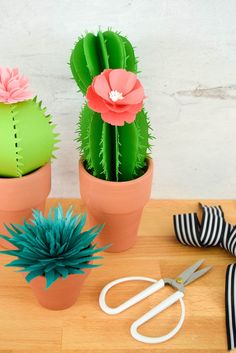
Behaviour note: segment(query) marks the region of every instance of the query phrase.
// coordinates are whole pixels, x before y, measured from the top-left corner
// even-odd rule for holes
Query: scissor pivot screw
[[[177,278],[176,281],[177,283],[182,284],[184,282],[182,278]]]

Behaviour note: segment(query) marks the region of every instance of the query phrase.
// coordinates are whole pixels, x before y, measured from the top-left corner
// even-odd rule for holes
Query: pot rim
[[[0,183],[4,183],[4,182],[8,183],[12,183],[17,181],[22,182],[20,181],[25,180],[34,177],[36,173],[42,172],[46,169],[51,165],[51,162],[49,162],[35,170],[30,173],[27,174],[20,177],[1,177],[0,175]]]
[[[129,186],[127,185],[132,185],[140,183],[143,179],[145,179],[149,177],[153,170],[153,161],[151,157],[147,157],[148,167],[145,173],[141,176],[135,179],[127,181],[110,181],[101,179],[92,175],[86,170],[84,166],[84,163],[81,158],[79,161],[79,164],[83,171],[89,179],[94,180],[96,180],[97,183],[103,185],[112,185],[116,187],[119,187],[120,184],[124,185]]]
[[[66,278],[62,276],[58,277],[55,282],[52,283],[56,283],[59,279],[59,281],[62,280],[63,280],[63,281],[68,279],[69,277],[74,276],[79,276],[77,277],[83,276],[87,273],[86,272],[82,274],[80,273],[77,274],[71,273],[70,272]],[[46,280],[46,277],[43,275],[38,275],[38,276],[33,278],[30,282],[26,282],[30,284],[31,282],[32,280],[32,283],[35,279],[42,278]],[[23,274],[24,278],[24,280],[27,275],[29,273],[24,272]],[[25,274],[26,274],[25,277],[24,274]]]
[[[35,285],[33,284],[39,283],[43,281],[43,285],[45,285],[44,287],[43,287],[45,291],[51,290],[57,286],[61,284],[59,283],[63,283],[67,281],[71,281],[74,277],[76,280],[76,277],[78,281],[82,280],[83,283],[84,278],[88,276],[90,273],[92,269],[93,268],[86,268],[86,271],[82,274],[74,274],[70,273],[65,279],[63,276],[61,276],[55,280],[49,288],[46,288],[46,276],[40,275],[34,278],[29,282],[27,282],[25,278],[26,276],[23,275],[24,279],[27,283],[28,285],[33,287]]]
[[[84,270],[84,273],[69,273],[67,277],[66,278],[61,275],[62,276],[58,277],[54,283],[56,283],[59,279],[59,281],[63,280],[63,281],[68,279],[70,277],[80,277],[89,274],[89,272],[93,269],[91,268],[84,268],[80,270]],[[26,283],[30,283],[29,284],[36,279],[41,278],[45,279],[46,282],[46,276],[44,275],[39,275],[35,277],[29,282]],[[28,272],[22,272],[24,278],[26,281],[25,277],[27,276]],[[93,264],[93,262],[92,260],[86,263],[87,264]]]

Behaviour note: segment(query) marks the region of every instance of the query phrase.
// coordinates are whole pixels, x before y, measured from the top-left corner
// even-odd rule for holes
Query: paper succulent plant
[[[58,207],[49,209],[48,217],[44,217],[40,211],[34,209],[32,223],[25,221],[23,225],[11,225],[11,227],[6,226],[11,238],[0,234],[0,237],[6,240],[17,248],[13,250],[5,250],[0,252],[1,254],[5,254],[17,257],[17,259],[4,266],[23,268],[18,272],[27,272],[26,280],[29,282],[39,276],[45,276],[46,280],[46,288],[48,288],[60,277],[66,278],[71,274],[84,274],[83,269],[88,268],[96,267],[101,265],[92,263],[94,260],[101,259],[101,256],[93,256],[97,253],[109,247],[98,248],[93,242],[103,227],[104,226],[96,226],[86,231],[82,231],[86,221],[86,214],[73,215],[72,207],[64,214],[60,204]]]
[[[115,32],[110,30],[103,32],[99,31],[96,35],[89,33],[79,39],[71,53],[70,65],[73,76],[80,90],[88,100],[82,109],[79,120],[77,130],[80,153],[85,167],[93,176],[110,181],[127,181],[137,178],[145,173],[147,166],[147,159],[151,144],[150,123],[143,106],[144,92],[143,88],[137,77],[137,62],[132,45],[127,38]]]
[[[0,177],[20,177],[26,174],[30,173],[46,164],[50,159],[54,157],[53,152],[58,148],[54,146],[58,140],[57,138],[58,134],[54,133],[55,126],[52,122],[51,116],[46,114],[46,108],[42,108],[42,102],[38,102],[36,97],[29,99],[33,96],[28,90],[28,80],[20,74],[18,69],[0,68]]]

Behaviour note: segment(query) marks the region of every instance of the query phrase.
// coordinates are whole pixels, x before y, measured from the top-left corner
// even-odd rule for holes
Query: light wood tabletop
[[[3,267],[11,258],[5,255],[0,255],[0,353],[60,353],[133,353],[176,352],[174,353],[195,352],[219,353],[227,351],[224,300],[225,272],[228,264],[235,262],[235,258],[231,256],[225,251],[219,248],[202,249],[184,246],[178,243],[174,236],[172,221],[173,214],[199,210],[198,201],[170,200],[152,201],[147,204],[144,212],[137,242],[133,248],[123,253],[118,254],[104,253],[103,266],[92,271],[85,284],[76,305],[67,310],[55,312],[40,307],[23,277],[12,269]],[[148,345],[135,341],[130,335],[129,330],[132,322],[172,292],[172,288],[165,288],[146,299],[141,303],[118,315],[108,316],[100,310],[98,303],[99,292],[105,284],[116,278],[135,275],[157,278],[173,277],[200,258],[206,258],[206,265],[214,265],[212,271],[187,287],[185,293],[186,319],[179,333],[169,341],[158,345]],[[155,336],[167,333],[177,323],[180,312],[180,305],[176,304],[143,326],[142,333]],[[123,284],[111,291],[108,297],[109,305],[117,305],[149,284],[136,282]],[[225,212],[226,218],[229,222],[236,224],[236,201],[205,201],[206,204],[221,204]],[[47,208],[61,202],[64,208],[73,203],[76,211],[84,210],[80,200],[72,199],[50,199],[47,204]]]

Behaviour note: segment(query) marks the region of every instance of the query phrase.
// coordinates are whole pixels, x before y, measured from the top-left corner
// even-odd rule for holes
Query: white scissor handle
[[[181,291],[177,291],[148,312],[134,322],[131,327],[130,330],[132,337],[141,342],[146,343],[152,344],[165,342],[166,341],[173,337],[180,329],[184,321],[185,315],[185,307],[183,299],[182,299],[184,295]],[[156,337],[152,337],[141,335],[137,330],[140,326],[148,321],[178,301],[179,299],[181,306],[181,316],[179,321],[173,330],[172,330],[167,334],[162,336]]]
[[[113,315],[120,313],[125,310],[139,302],[150,295],[154,293],[165,286],[165,284],[163,280],[162,279],[158,281],[154,279],[146,277],[139,277],[135,276],[133,277],[126,277],[115,280],[107,284],[102,290],[99,297],[99,303],[102,310],[108,314]],[[112,287],[116,285],[128,281],[148,281],[154,283],[133,297],[129,299],[120,305],[114,308],[109,307],[106,303],[106,297],[107,293]]]

